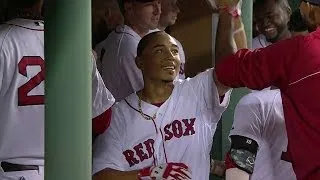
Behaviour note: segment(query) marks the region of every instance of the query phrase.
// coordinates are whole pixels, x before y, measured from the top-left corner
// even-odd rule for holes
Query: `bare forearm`
[[[138,171],[130,171],[126,172],[120,171],[110,169],[106,169],[97,173],[93,176],[93,180],[126,180],[137,180]]]
[[[241,18],[236,18],[238,19],[234,19],[234,27],[235,25],[234,29],[236,29],[236,32],[233,32],[234,34],[235,43],[237,48],[237,50],[242,49],[246,49],[247,47],[247,43],[246,34],[244,30],[244,26],[242,21]]]
[[[237,48],[234,40],[232,26],[232,16],[226,12],[221,12],[219,16],[219,21],[218,25],[216,41],[215,62],[217,65],[221,60],[222,58],[228,55],[235,53]]]
[[[249,174],[244,171],[241,170],[237,168],[230,168],[232,169],[227,169],[226,172],[226,180],[249,180],[250,176]]]

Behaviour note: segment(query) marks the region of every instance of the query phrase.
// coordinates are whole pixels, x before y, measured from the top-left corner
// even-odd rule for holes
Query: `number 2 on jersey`
[[[44,95],[28,95],[28,93],[36,87],[43,81],[45,80],[45,72],[44,74],[45,68],[45,62],[41,57],[37,56],[24,56],[18,64],[19,72],[22,76],[28,77],[27,68],[29,66],[40,66],[41,69],[39,73],[31,78],[30,80],[18,88],[18,106],[39,105],[44,104]]]

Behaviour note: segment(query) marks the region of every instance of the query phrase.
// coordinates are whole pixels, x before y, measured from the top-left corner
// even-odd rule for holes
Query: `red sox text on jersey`
[[[174,138],[180,138],[183,136],[190,136],[194,134],[195,134],[195,130],[194,126],[196,118],[192,118],[190,119],[175,120],[171,123],[166,125],[163,130],[164,130],[164,141],[168,141]],[[129,149],[123,152],[123,154],[125,158],[131,167],[142,162],[147,159],[153,157],[154,149],[153,144],[154,146],[154,140],[152,139],[148,139],[143,142],[136,145],[131,149]]]

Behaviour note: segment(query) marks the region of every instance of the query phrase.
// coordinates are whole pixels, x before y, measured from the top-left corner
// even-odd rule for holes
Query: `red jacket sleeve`
[[[296,38],[285,40],[271,45],[265,48],[259,49],[254,50],[254,51],[246,49],[239,50],[236,54],[226,57],[216,66],[216,72],[218,80],[223,84],[227,86],[235,88],[238,87],[243,87],[245,86],[252,89],[262,89],[273,85],[280,88],[283,88],[288,85],[288,76],[287,72],[291,65],[290,61],[297,59],[299,50],[299,42],[301,37],[296,37]]]

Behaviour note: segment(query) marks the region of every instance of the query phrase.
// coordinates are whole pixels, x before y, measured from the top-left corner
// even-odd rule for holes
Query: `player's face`
[[[138,2],[134,2],[133,4],[134,8],[134,12],[133,14],[136,20],[136,23],[140,26],[147,29],[153,29],[157,28],[159,22],[161,11],[161,5],[160,0],[153,0],[155,1],[144,3]]]
[[[151,40],[146,48],[142,54],[141,60],[143,61],[143,73],[144,77],[157,81],[173,81],[178,74],[180,67],[180,63],[179,50],[177,45],[174,39],[170,36],[166,34],[160,34]]]
[[[274,1],[266,1],[266,3],[265,3],[259,7],[256,7],[255,12],[255,21],[256,21],[259,32],[266,36],[267,40],[271,42],[275,42],[281,39],[281,37],[286,29],[290,18],[289,11],[283,8],[279,3],[275,3]]]
[[[174,25],[177,19],[178,15],[180,11],[179,6],[178,8],[177,0],[162,0],[161,3],[161,9],[160,24],[166,26],[166,27],[169,26]]]

